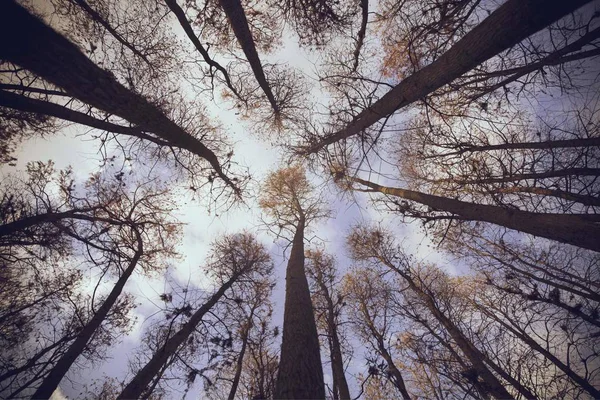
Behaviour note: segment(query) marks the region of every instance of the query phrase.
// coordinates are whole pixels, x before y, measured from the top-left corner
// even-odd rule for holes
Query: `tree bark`
[[[69,348],[60,358],[46,377],[31,398],[38,399],[49,399],[57,388],[62,380],[76,360],[81,354],[97,330],[104,321],[120,295],[126,283],[132,274],[139,260],[143,253],[143,242],[138,232],[136,230],[137,249],[127,268],[120,277],[108,296],[89,322],[83,328]]]
[[[177,333],[174,334],[153,356],[148,362],[134,377],[127,385],[116,399],[135,399],[139,398],[154,376],[159,372],[161,368],[176,351],[179,347],[189,336],[193,332],[204,316],[219,300],[223,295],[233,284],[238,279],[236,274],[220,287],[218,291],[211,296],[190,318]]]
[[[591,0],[564,1],[560,0],[508,0],[488,16],[485,20],[470,31],[451,48],[432,63],[402,81],[371,106],[360,113],[344,128],[325,137],[304,149],[304,154],[313,154],[331,144],[358,134],[381,119],[410,104],[426,96],[441,87],[449,83],[488,59],[513,46],[562,17],[574,11]]]
[[[600,227],[593,215],[588,216],[561,214],[536,213],[504,208],[496,206],[476,204],[404,189],[382,186],[359,178],[352,177],[348,179],[368,187],[374,191],[416,202],[430,207],[436,210],[449,212],[467,220],[487,222],[545,238],[600,252]]]
[[[80,124],[101,130],[135,137],[153,142],[161,146],[170,146],[169,142],[144,133],[140,128],[123,126],[95,118],[84,113],[70,109],[64,106],[50,102],[24,96],[0,89],[0,106],[6,107],[26,112],[41,114]]]
[[[296,228],[286,272],[286,292],[281,353],[274,399],[325,399],[324,380],[319,348],[319,343],[314,314],[304,264],[304,218],[301,218]]]
[[[215,153],[210,150],[199,140],[184,130],[164,115],[162,111],[143,97],[120,84],[112,73],[104,70],[96,65],[76,46],[12,0],[0,2],[0,58],[14,63],[27,69],[63,90],[68,94],[92,106],[125,119],[138,126],[145,131],[152,132],[172,145],[187,150],[200,157],[206,159],[221,179],[237,191],[235,184],[226,176]]]
[[[251,67],[255,77],[259,85],[265,94],[275,114],[279,114],[279,107],[264,72],[249,26],[247,19],[240,0],[219,0],[220,4],[228,19],[231,27]]]

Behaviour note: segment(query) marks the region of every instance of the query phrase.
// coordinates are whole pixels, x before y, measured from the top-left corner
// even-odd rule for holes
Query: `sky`
[[[178,250],[183,256],[182,260],[169,266],[170,277],[182,284],[189,282],[196,287],[209,288],[210,283],[200,270],[213,239],[225,233],[233,233],[245,230],[257,233],[259,240],[268,247],[275,264],[276,287],[273,298],[274,310],[274,324],[281,327],[283,315],[284,281],[286,258],[284,241],[276,241],[262,224],[255,199],[249,199],[247,207],[241,206],[220,214],[211,213],[196,199],[191,198],[189,191],[180,190],[178,197],[180,208],[174,213],[178,220],[185,224],[182,240]],[[344,197],[328,186],[325,190],[334,214],[332,218],[321,221],[311,228],[312,235],[307,235],[308,247],[320,243],[326,244],[328,251],[337,257],[340,276],[352,265],[345,253],[345,236],[353,225],[366,221],[380,222],[398,234],[408,251],[421,260],[438,264],[450,272],[456,272],[456,264],[437,250],[435,244],[425,237],[419,223],[402,224],[399,219],[379,212],[369,204],[368,196],[360,194],[352,198]],[[139,305],[132,313],[138,318],[131,332],[109,351],[107,361],[92,368],[75,369],[61,385],[62,395],[76,397],[86,385],[105,376],[122,378],[127,370],[128,355],[137,348],[142,333],[160,307],[159,297],[168,287],[166,276],[148,277],[135,273],[124,290],[135,295]],[[58,134],[32,138],[20,144],[16,156],[18,160],[15,167],[3,166],[0,170],[0,181],[5,175],[24,171],[27,162],[53,160],[58,170],[73,165],[76,178],[82,182],[91,173],[99,170],[101,164],[97,141],[90,140],[89,129],[73,125],[61,130]],[[265,139],[254,133],[247,122],[241,121],[231,106],[218,100],[214,102],[204,101],[210,114],[218,118],[234,144],[235,160],[242,165],[251,167],[255,184],[264,180],[267,174],[284,164],[281,150],[268,144]],[[284,37],[282,46],[269,56],[261,55],[263,62],[290,64],[300,70],[312,81],[316,80],[315,67],[321,63],[318,52],[301,49],[291,34]],[[362,352],[359,347],[355,352],[355,358],[349,370],[350,375],[362,370]],[[328,95],[316,86],[311,95],[325,103]],[[178,26],[172,25],[180,38],[186,40]],[[326,381],[331,381],[330,373],[326,370]],[[313,176],[313,183],[320,184],[319,179]],[[88,278],[92,281],[96,277],[93,272]],[[56,400],[61,398],[61,394],[55,394]],[[356,388],[350,378],[352,390]]]

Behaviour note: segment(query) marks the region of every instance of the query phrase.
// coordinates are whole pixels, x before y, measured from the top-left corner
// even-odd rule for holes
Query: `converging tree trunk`
[[[108,296],[89,322],[83,328],[69,348],[57,362],[33,395],[32,399],[49,399],[57,388],[64,377],[81,354],[116,302],[129,278],[133,273],[138,262],[143,253],[143,243],[140,234],[134,228],[137,244],[137,249],[127,268],[122,274]]]
[[[179,331],[169,338],[165,344],[157,350],[157,351],[142,369],[136,374],[119,395],[116,399],[138,399],[146,388],[168,360],[186,340],[200,322],[204,316],[219,300],[224,294],[233,284],[238,277],[234,276],[227,281],[196,311],[182,327]]]
[[[319,349],[319,343],[308,283],[305,272],[304,264],[305,260],[304,251],[304,219],[300,219],[293,239],[291,252],[286,271],[286,293],[281,354],[275,392],[275,399],[325,399],[325,393],[322,367]]]
[[[435,210],[448,212],[456,215],[458,219],[487,222],[534,235],[557,241],[600,252],[600,226],[598,218],[594,215],[576,215],[541,213],[535,213],[496,206],[476,204],[399,188],[382,186],[359,178],[349,177],[350,180],[370,188],[370,190],[416,202],[430,207]]]
[[[441,87],[449,83],[488,59],[513,46],[545,27],[589,2],[589,0],[564,1],[560,0],[508,0],[462,38],[458,42],[435,61],[405,79],[378,100],[371,106],[360,113],[347,125],[342,129],[326,136],[303,150],[306,154],[314,154],[329,145],[357,134],[398,110],[426,96]]]
[[[198,156],[207,160],[218,175],[231,187],[235,188],[234,184],[225,174],[215,153],[206,147],[203,143],[165,116],[161,111],[142,96],[126,88],[118,82],[113,74],[95,65],[79,48],[13,1],[9,0],[0,2],[0,58],[14,63],[27,69],[51,83],[61,88],[68,94],[92,106],[125,119],[144,130],[155,134],[172,145],[189,151]]]
[[[240,0],[219,0],[220,4],[228,19],[231,27],[251,67],[255,77],[261,88],[265,94],[275,114],[279,114],[279,107],[276,100],[269,83],[264,72],[246,16]]]

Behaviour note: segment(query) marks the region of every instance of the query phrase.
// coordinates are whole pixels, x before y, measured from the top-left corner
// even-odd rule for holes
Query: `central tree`
[[[278,235],[287,234],[292,237],[292,247],[286,271],[286,292],[282,342],[280,362],[274,397],[278,399],[321,399],[325,397],[323,373],[319,349],[319,342],[305,268],[304,241],[305,226],[316,219],[327,216],[328,212],[323,206],[323,200],[313,194],[313,188],[300,167],[293,166],[278,170],[269,176],[262,188],[263,192],[259,205],[273,221],[272,226],[278,226],[279,230]]]

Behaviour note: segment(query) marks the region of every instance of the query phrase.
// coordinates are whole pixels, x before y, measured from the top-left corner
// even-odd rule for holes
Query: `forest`
[[[212,400],[329,399],[333,400],[600,399],[600,0],[0,0],[0,399],[205,399]]]

